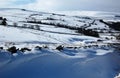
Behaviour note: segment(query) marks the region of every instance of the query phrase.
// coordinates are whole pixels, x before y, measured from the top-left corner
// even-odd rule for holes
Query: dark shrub
[[[118,40],[120,40],[120,34],[115,38]]]
[[[101,19],[98,21],[103,22],[105,22]]]
[[[87,49],[87,46],[82,47],[85,49]]]
[[[56,19],[49,17],[47,17],[47,20],[56,20]]]
[[[3,17],[0,17],[0,20],[3,20]]]
[[[5,48],[1,47],[0,46],[0,50],[3,50]]]
[[[21,9],[22,11],[26,11],[26,9]]]
[[[1,24],[6,26],[7,24],[6,20],[7,22],[7,19],[5,17],[2,22],[3,23]]]
[[[74,49],[77,49],[77,47],[74,47]]]
[[[35,49],[41,50],[42,48],[43,47],[37,46],[36,45]]]
[[[20,52],[21,51],[23,52],[27,51],[31,51],[31,49],[24,47],[26,48],[21,48]]]
[[[63,50],[64,47],[61,45],[56,48],[56,49],[60,51]]]
[[[48,46],[43,46],[43,48],[48,48]]]
[[[8,51],[12,53],[12,54],[17,52],[17,50],[15,46],[8,48]]]

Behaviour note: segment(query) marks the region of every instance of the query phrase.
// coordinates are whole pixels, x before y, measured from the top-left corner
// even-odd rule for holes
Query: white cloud
[[[20,6],[23,7],[24,7],[28,9],[40,10],[45,11],[56,10],[56,6],[57,8],[58,4],[57,5],[58,1],[54,0],[38,0],[36,1],[35,2],[24,5]]]
[[[22,4],[23,9],[24,7],[30,9],[45,11],[60,10],[90,10],[105,11],[120,11],[119,6],[120,8],[119,2],[120,4],[120,1],[118,0],[36,0],[35,2],[31,3],[28,4],[23,6]]]

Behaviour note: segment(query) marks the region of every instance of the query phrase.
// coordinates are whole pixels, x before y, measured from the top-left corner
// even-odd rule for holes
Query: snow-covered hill
[[[112,20],[112,18],[114,22],[116,20],[119,21],[120,20],[119,15],[120,17],[120,13],[118,12],[110,12],[96,11],[59,11],[61,12],[57,11],[56,13],[69,15],[72,16],[86,16],[91,17],[104,19],[108,20]]]
[[[119,13],[97,12],[70,12],[58,12],[52,13],[40,12],[32,11],[24,9],[11,8],[4,8],[0,9],[0,24],[1,22],[0,29],[0,78],[55,78],[113,78],[118,75],[119,72],[120,74],[120,61],[119,63],[120,58],[119,51],[120,53],[119,46],[119,40],[116,39],[116,36],[120,34],[120,32],[109,26],[112,22],[119,22],[120,18],[119,17]],[[6,21],[7,25],[2,25],[3,18],[4,18],[8,19]],[[102,20],[103,22],[100,21]],[[97,36],[95,35],[98,34]]]

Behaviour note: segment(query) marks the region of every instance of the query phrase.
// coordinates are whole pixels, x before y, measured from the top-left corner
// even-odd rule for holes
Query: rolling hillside
[[[32,11],[24,9],[10,8],[1,8],[0,11],[0,66],[0,78],[113,78],[116,76],[120,73],[120,61],[119,63],[120,57],[120,50],[119,45],[120,47],[120,40],[116,37],[120,35],[120,31],[115,28],[120,26],[119,25],[120,21],[119,13],[101,12],[86,11],[68,12],[57,12],[51,13]]]

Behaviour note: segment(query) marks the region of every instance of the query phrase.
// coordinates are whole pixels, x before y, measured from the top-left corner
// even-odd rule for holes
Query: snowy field
[[[98,20],[102,19],[106,21],[119,22],[120,18],[114,16],[119,15],[119,13],[97,12],[92,12],[94,11],[88,12],[81,11],[77,12],[71,12],[71,14],[69,14],[70,12],[61,12],[50,13],[31,11],[23,9],[9,9],[5,8],[7,9],[0,9],[0,17],[6,18],[7,20],[7,26],[1,25],[0,26],[0,78],[117,78],[120,72],[120,46],[112,45],[110,44],[119,44],[119,40],[116,39],[115,35],[120,33],[119,32],[119,31],[112,29],[107,25],[106,25]],[[77,33],[77,28],[80,28],[93,29],[99,32],[100,37],[95,37],[86,35],[82,33]],[[9,49],[14,46],[15,47],[15,51],[13,54],[11,50],[9,50]],[[116,33],[108,33],[112,31]],[[100,31],[101,31],[103,32],[101,34]],[[24,49],[26,50],[21,50]]]

